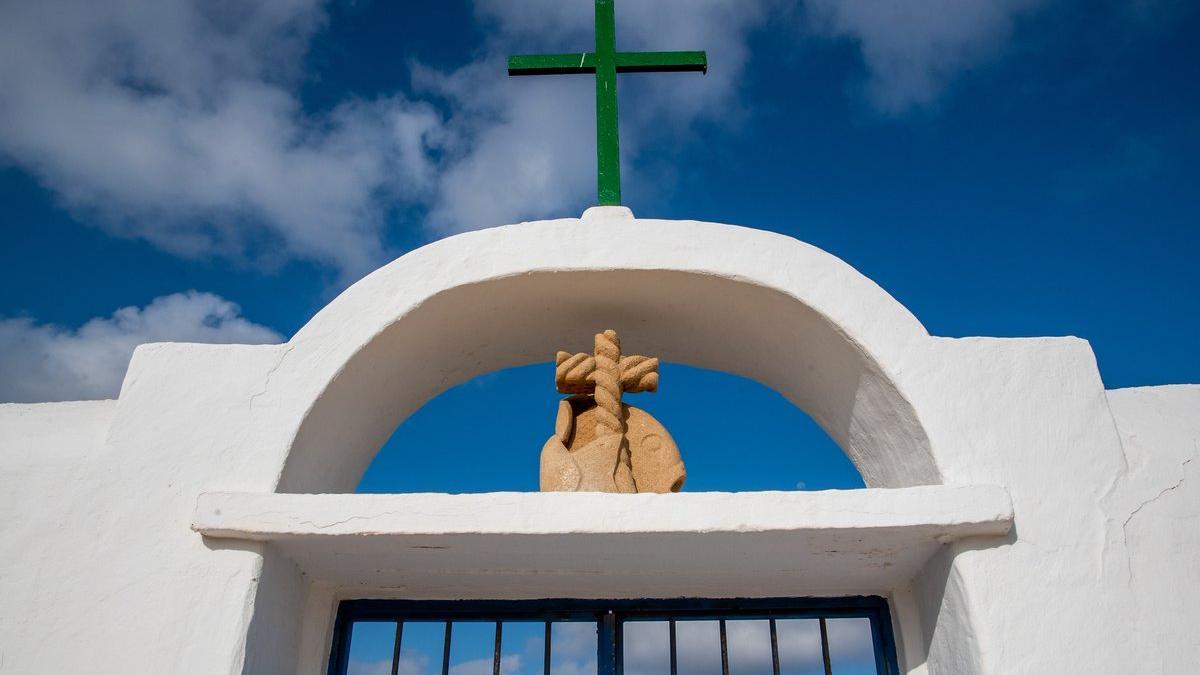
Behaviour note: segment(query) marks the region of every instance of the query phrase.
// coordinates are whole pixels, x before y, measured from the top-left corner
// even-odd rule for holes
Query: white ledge
[[[209,537],[263,540],[312,536],[376,536],[496,534],[573,534],[757,532],[918,529],[931,536],[953,539],[969,536],[1006,534],[1014,517],[1007,491],[996,486],[926,486],[917,488],[841,490],[814,492],[687,493],[622,495],[597,493],[369,494],[317,494],[204,493],[198,500],[193,529]]]
[[[376,589],[409,597],[627,597],[701,594],[760,595],[884,592],[911,579],[941,544],[965,537],[1000,537],[1010,531],[1014,515],[1007,491],[995,486],[927,486],[911,488],[804,492],[704,493],[618,495],[589,493],[395,494],[391,495],[206,493],[199,497],[193,527],[217,547],[221,538],[271,542],[312,578],[342,586]]]

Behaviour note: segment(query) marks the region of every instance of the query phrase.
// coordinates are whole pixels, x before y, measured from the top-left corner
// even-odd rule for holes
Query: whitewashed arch
[[[617,328],[630,349],[672,361],[743,375],[773,388],[811,415],[848,454],[870,487],[894,487],[942,482],[920,417],[893,374],[930,337],[915,317],[881,288],[836,257],[794,239],[769,232],[713,223],[635,219],[623,208],[593,209],[582,218],[532,222],[457,235],[420,248],[377,270],[338,296],[293,337],[271,380],[271,392],[283,392],[273,427],[290,439],[277,488],[281,492],[351,492],[380,447],[403,420],[444,389],[490,371],[551,359],[556,349],[586,348],[595,330]],[[734,462],[745,449],[730,448]],[[447,448],[419,448],[412,451],[437,452]]]

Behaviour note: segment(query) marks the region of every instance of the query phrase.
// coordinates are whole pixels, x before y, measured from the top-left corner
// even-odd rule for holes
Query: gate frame
[[[886,598],[878,596],[845,596],[827,598],[737,598],[629,599],[599,600],[570,598],[526,600],[431,600],[363,599],[344,600],[338,606],[329,658],[328,675],[347,675],[350,652],[351,632],[355,622],[445,621],[450,622],[502,622],[506,621],[593,622],[597,624],[597,675],[620,675],[623,671],[622,626],[629,621],[684,619],[689,620],[721,620],[733,618],[741,620],[867,618],[870,622],[877,675],[900,675],[890,610]]]

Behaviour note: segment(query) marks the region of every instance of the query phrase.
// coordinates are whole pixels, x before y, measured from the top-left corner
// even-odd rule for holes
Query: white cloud
[[[5,3],[0,7],[0,153],[34,173],[73,209],[114,234],[143,238],[177,254],[314,260],[355,276],[382,260],[381,227],[388,199],[418,200],[435,177],[426,150],[439,142],[440,121],[432,107],[397,96],[373,101],[347,101],[327,114],[305,115],[294,93],[306,44],[324,20],[319,0],[250,3],[191,0],[47,0]]]
[[[434,675],[440,671],[440,661],[435,667],[431,667],[429,658],[422,654],[411,654],[407,653],[402,654],[397,671],[400,675]],[[451,664],[449,671],[452,675],[490,675],[493,671],[493,660],[489,658],[480,658]],[[348,665],[348,675],[386,675],[391,673],[391,660],[363,661],[351,659]],[[523,661],[520,655],[502,655],[500,669],[501,675],[518,675],[522,672]]]
[[[757,30],[791,19],[793,8],[804,7],[808,35],[856,41],[868,73],[864,92],[873,106],[889,115],[932,104],[955,76],[997,52],[1011,31],[1014,19],[1044,0],[807,0],[661,0],[654,2],[623,2],[618,7],[618,48],[640,50],[706,49],[711,67],[706,77],[686,74],[622,77],[622,149],[627,186],[638,180],[662,183],[658,176],[638,176],[637,156],[646,135],[684,137],[697,120],[722,120],[727,125],[743,118],[739,89]],[[486,59],[452,73],[438,74],[418,69],[418,82],[434,93],[449,98],[456,112],[447,123],[453,134],[468,140],[439,178],[430,220],[437,234],[526,218],[570,214],[591,203],[595,195],[593,82],[590,78],[544,77],[504,79],[503,54],[591,49],[594,14],[590,2],[477,0],[478,19],[490,28]]]
[[[390,675],[391,671],[391,660],[369,661],[363,661],[351,659],[347,665],[347,675]],[[400,672],[406,675],[423,675],[424,670],[403,670],[403,661]]]
[[[119,236],[138,237],[182,256],[223,256],[266,264],[295,259],[313,260],[354,278],[386,258],[383,233],[389,205],[427,207],[432,236],[539,216],[572,214],[595,200],[593,83],[589,77],[506,78],[503,59],[508,53],[590,49],[593,8],[587,0],[476,0],[476,15],[488,35],[479,60],[455,72],[437,73],[414,65],[418,91],[371,100],[349,100],[320,114],[304,110],[297,95],[305,49],[325,21],[323,0],[256,2],[189,0],[45,0],[0,3],[0,156],[36,175],[84,220]],[[705,49],[710,55],[710,73],[621,77],[626,183],[662,185],[662,176],[638,175],[643,138],[685,140],[698,119],[735,123],[744,111],[739,89],[758,30],[789,20],[797,0],[663,0],[620,3],[617,14],[620,49]],[[890,113],[930,104],[957,74],[994,54],[1010,33],[1014,19],[1042,0],[809,0],[803,4],[813,34],[857,42],[868,72],[866,93],[877,108]],[[428,100],[448,103],[446,117]]]
[[[624,671],[630,675],[651,675],[669,670],[669,645],[668,628],[665,622],[625,623],[624,634]],[[772,672],[772,665],[769,626],[766,620],[729,620],[727,624],[727,647],[731,672],[751,674]],[[721,672],[718,623],[714,621],[679,621],[677,625],[677,647],[678,671],[700,675],[715,675]],[[778,620],[777,627],[780,662],[784,671],[805,672],[822,667],[822,655],[818,621],[810,620]],[[874,655],[869,626],[866,620],[829,620],[830,651],[841,665],[873,663]]]
[[[438,235],[496,225],[548,214],[569,215],[578,211],[595,179],[592,83],[580,78],[526,78],[520,82],[507,82],[502,58],[494,58],[451,73],[435,73],[416,66],[414,80],[432,94],[447,97],[457,111],[450,121],[451,133],[465,143],[444,167],[430,205],[429,232]]]
[[[493,671],[494,662],[492,658],[479,658],[451,665],[449,672],[453,675],[490,675]],[[522,664],[522,657],[518,655],[502,655],[500,663],[500,674],[505,675],[512,675],[520,671]]]
[[[597,643],[597,625],[592,622],[571,622],[558,622],[554,624],[552,637],[553,647],[553,654],[559,657],[594,657]]]
[[[242,318],[237,305],[215,295],[191,291],[159,297],[143,308],[129,307],[118,309],[109,317],[94,318],[76,329],[37,323],[27,318],[0,318],[0,401],[32,402],[37,401],[111,398],[117,394],[134,348],[141,343],[170,341],[212,343],[275,343],[283,339],[275,331]]]
[[[994,55],[1008,39],[1017,17],[1041,4],[1045,0],[922,0],[914,2],[895,0],[806,0],[812,26],[818,33],[852,39],[859,45],[868,73],[865,90],[872,104],[885,113],[897,113],[932,104],[956,75]]]
[[[595,150],[594,81],[589,77],[549,77],[505,78],[505,54],[592,50],[594,12],[590,3],[547,0],[514,3],[501,0],[481,0],[475,4],[480,21],[491,27],[486,59],[451,73],[437,73],[417,67],[416,80],[425,90],[448,99],[456,112],[448,122],[452,135],[466,139],[466,145],[444,169],[432,207],[430,221],[433,232],[442,233],[497,224],[524,218],[572,214],[595,201]],[[654,75],[653,80],[623,75],[619,87],[637,103],[623,105],[621,146],[627,186],[637,179],[630,167],[647,132],[668,136],[684,134],[695,120],[737,116],[737,82],[749,56],[749,32],[767,18],[767,2],[663,0],[651,3],[622,3],[618,12],[618,48],[640,50],[706,49],[711,65],[709,75],[687,74]]]

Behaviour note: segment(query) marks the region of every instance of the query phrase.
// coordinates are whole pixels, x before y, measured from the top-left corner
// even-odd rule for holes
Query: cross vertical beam
[[[615,15],[613,0],[595,0],[596,100],[597,117],[598,205],[621,205],[617,88],[616,76]]]
[[[614,0],[595,0],[595,52],[509,56],[508,75],[594,74],[596,87],[597,160],[598,204],[603,205],[621,205],[621,198],[617,82],[617,73],[646,72],[707,72],[706,54],[701,51],[655,52],[617,52],[615,45],[615,15]]]

